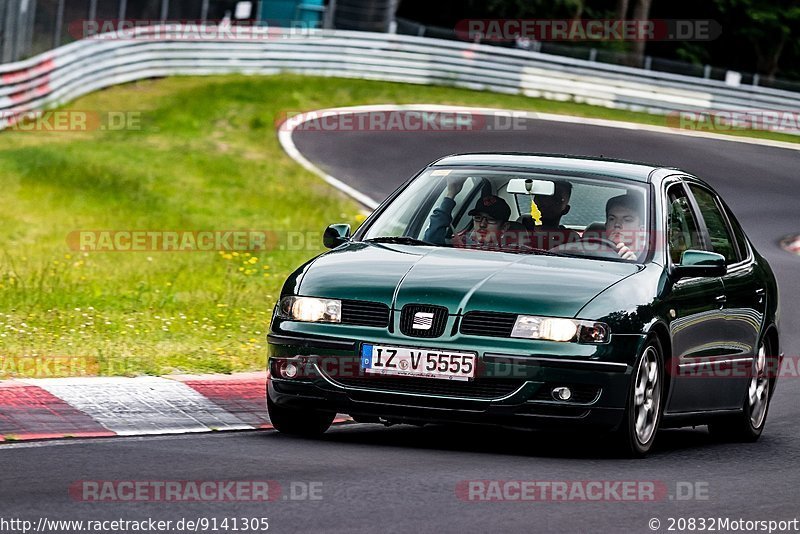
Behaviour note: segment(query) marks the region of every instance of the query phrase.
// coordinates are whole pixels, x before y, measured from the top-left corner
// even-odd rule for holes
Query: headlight
[[[301,297],[293,296],[283,298],[280,303],[280,317],[286,319],[304,322],[316,322],[341,323],[341,301],[332,299],[324,299],[309,297]]]
[[[597,343],[608,343],[610,333],[607,325],[596,322],[559,318],[554,318],[519,315],[512,331],[511,337],[537,339],[564,342]]]

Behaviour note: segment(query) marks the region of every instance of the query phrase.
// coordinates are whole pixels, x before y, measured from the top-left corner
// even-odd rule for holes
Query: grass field
[[[448,88],[285,75],[278,77],[177,78],[139,82],[92,94],[69,105],[67,109],[141,112],[141,130],[74,132],[0,132],[0,307],[0,378],[23,376],[167,374],[177,372],[230,372],[265,368],[265,337],[272,308],[286,274],[322,250],[318,245],[303,250],[250,253],[190,252],[78,252],[67,246],[69,232],[93,230],[253,230],[320,232],[330,222],[349,222],[355,226],[363,219],[359,206],[295,164],[281,151],[273,124],[283,112],[375,103],[428,103],[500,107],[624,120],[664,125],[664,118],[563,102],[556,102]],[[795,141],[792,136],[759,134],[764,137]],[[52,366],[40,362],[52,359],[70,363]]]

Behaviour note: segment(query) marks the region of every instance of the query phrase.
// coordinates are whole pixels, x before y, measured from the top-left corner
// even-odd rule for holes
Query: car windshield
[[[371,222],[361,238],[365,241],[403,245],[449,247],[529,254],[571,255],[618,261],[641,261],[648,255],[649,197],[644,186],[628,180],[539,172],[513,172],[497,170],[434,167],[421,174]]]

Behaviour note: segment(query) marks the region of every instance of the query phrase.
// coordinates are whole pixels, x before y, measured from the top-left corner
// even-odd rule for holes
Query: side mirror
[[[726,261],[724,256],[713,252],[697,250],[687,250],[682,254],[681,264],[674,267],[673,273],[676,278],[697,277],[716,277],[725,275],[727,271]]]
[[[332,249],[350,241],[351,229],[350,224],[334,224],[327,227],[323,235],[323,245],[327,248]]]

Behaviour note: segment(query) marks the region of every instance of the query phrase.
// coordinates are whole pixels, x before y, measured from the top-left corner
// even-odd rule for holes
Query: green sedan
[[[352,236],[348,225],[334,224],[324,231],[324,244],[331,250],[302,265],[286,280],[270,326],[267,406],[274,427],[281,432],[312,437],[327,431],[337,413],[349,414],[355,421],[386,424],[469,423],[535,429],[575,427],[609,433],[627,455],[644,456],[652,447],[659,428],[704,425],[723,440],[755,441],[762,434],[780,363],[778,288],[773,273],[719,195],[700,179],[680,170],[624,161],[526,154],[465,154],[446,157],[429,165],[386,199]]]

